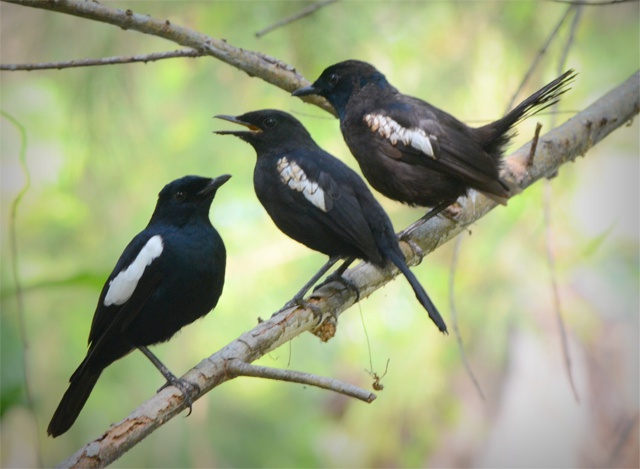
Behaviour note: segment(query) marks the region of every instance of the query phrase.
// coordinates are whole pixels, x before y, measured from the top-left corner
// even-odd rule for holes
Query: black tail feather
[[[418,280],[407,265],[401,254],[392,251],[387,254],[388,259],[396,266],[409,282],[418,300],[428,313],[429,317],[436,325],[441,332],[448,334],[447,327],[439,312]]]
[[[54,438],[66,432],[73,424],[77,418],[89,397],[102,371],[101,369],[97,371],[84,367],[84,361],[71,378],[70,384],[55,412],[47,429],[47,433]]]
[[[480,134],[484,136],[483,148],[490,154],[501,155],[503,148],[508,142],[513,137],[514,133],[510,131],[512,127],[524,119],[533,115],[555,104],[559,101],[559,97],[570,89],[568,85],[574,80],[577,74],[573,69],[570,69],[534,93],[519,104],[502,118],[483,127],[476,129]]]

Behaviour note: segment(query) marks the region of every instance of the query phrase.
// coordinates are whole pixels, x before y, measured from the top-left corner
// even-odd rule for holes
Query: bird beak
[[[312,85],[306,87],[304,87],[294,91],[291,96],[295,96],[299,97],[303,96],[319,94],[319,90]]]
[[[247,127],[250,131],[227,131],[229,130],[214,131],[214,133],[221,135],[232,135],[241,136],[249,134],[254,134],[262,132],[260,128],[252,124],[243,121],[234,116],[228,115],[215,115],[214,118],[218,118],[226,121],[241,125]]]
[[[216,192],[218,188],[227,182],[232,176],[229,174],[225,174],[216,178],[212,178],[208,184],[197,195],[205,196]]]

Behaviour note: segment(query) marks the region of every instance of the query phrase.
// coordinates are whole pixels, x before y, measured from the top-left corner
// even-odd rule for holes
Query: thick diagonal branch
[[[3,0],[11,3],[58,12],[93,20],[117,26],[125,30],[132,30],[162,38],[211,56],[247,73],[251,77],[258,77],[286,91],[291,92],[310,83],[291,66],[278,59],[259,53],[235,47],[223,40],[214,38],[182,26],[172,24],[169,20],[160,20],[128,10],[120,10],[97,2],[76,0]],[[317,105],[335,115],[335,111],[327,101],[317,96],[308,96],[304,100]]]
[[[631,120],[640,110],[640,98],[638,90],[639,71],[620,86],[568,121],[540,139],[533,165],[528,167],[530,144],[526,144],[508,158],[504,178],[523,191],[538,180],[554,173],[564,164],[586,154],[588,150],[614,130]],[[282,311],[258,325],[200,363],[183,377],[198,385],[202,391],[202,395],[231,378],[227,366],[233,360],[250,363],[304,332],[323,330],[324,338],[329,339],[334,329],[330,322],[318,326],[312,311],[296,307]],[[186,408],[179,390],[169,387],[157,394],[134,410],[127,418],[109,428],[106,432],[61,463],[60,467],[105,467],[143,439],[161,425]],[[426,253],[434,250],[491,210],[496,204],[489,199],[473,192],[462,203],[462,210],[457,222],[437,217],[425,223],[418,223],[406,230],[409,239]],[[316,292],[309,301],[329,317],[337,316],[354,304],[355,295],[340,284],[327,284]],[[390,269],[382,271],[364,262],[344,273],[348,280],[357,286],[363,298],[393,279],[398,272]],[[407,243],[402,243],[408,263],[415,264],[420,260]]]

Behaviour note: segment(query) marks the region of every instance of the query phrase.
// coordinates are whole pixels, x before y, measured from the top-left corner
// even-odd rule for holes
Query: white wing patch
[[[163,242],[160,235],[155,235],[149,239],[145,245],[131,264],[110,281],[108,290],[104,299],[104,306],[117,305],[121,305],[130,299],[137,285],[145,270],[163,251]]]
[[[436,139],[436,136],[428,136],[424,130],[419,128],[413,128],[409,129],[403,127],[390,117],[378,114],[367,114],[363,119],[373,133],[377,133],[390,141],[395,146],[399,140],[405,145],[410,146],[429,156],[435,160],[436,158],[431,142],[431,138]]]
[[[289,161],[285,156],[277,160],[277,168],[281,181],[289,187],[299,192],[315,206],[326,213],[325,196],[324,191],[319,187],[318,183],[309,180],[301,167],[294,161]]]

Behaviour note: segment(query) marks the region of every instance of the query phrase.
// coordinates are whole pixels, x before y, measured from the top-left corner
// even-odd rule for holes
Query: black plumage
[[[146,347],[169,339],[184,326],[205,315],[216,306],[223,289],[226,260],[225,246],[221,238],[210,222],[209,211],[216,192],[231,176],[224,175],[214,179],[192,176],[185,176],[166,185],[159,194],[157,203],[149,224],[127,246],[102,289],[94,315],[89,335],[89,347],[86,357],[70,378],[70,384],[52,418],[47,430],[49,435],[55,437],[67,431],[75,421],[87,400],[102,371],[112,363],[138,348],[158,367],[168,381],[179,388],[190,406],[190,392],[195,386],[172,375]]]
[[[430,218],[464,195],[472,188],[504,205],[511,194],[510,188],[499,177],[505,147],[514,135],[513,128],[519,121],[555,103],[560,95],[567,91],[567,85],[576,75],[571,69],[542,88],[519,104],[503,118],[478,128],[469,127],[454,117],[424,101],[401,93],[388,82],[383,74],[368,63],[354,60],[348,60],[328,67],[312,85],[296,90],[292,95],[301,96],[315,94],[325,97],[337,111],[343,136],[348,146],[358,162],[365,177],[374,188],[391,199],[412,205],[434,207],[425,218]]]
[[[446,332],[446,326],[438,311],[406,263],[391,222],[362,179],[351,169],[318,146],[301,123],[289,114],[275,110],[260,110],[235,117],[222,115],[216,117],[245,126],[249,131],[218,131],[217,133],[234,135],[251,144],[257,153],[257,160],[254,171],[254,186],[257,197],[278,228],[291,238],[334,259],[343,258],[361,258],[383,269],[390,262],[395,265],[411,284],[416,296],[440,331]],[[296,296],[304,294],[304,289]]]

